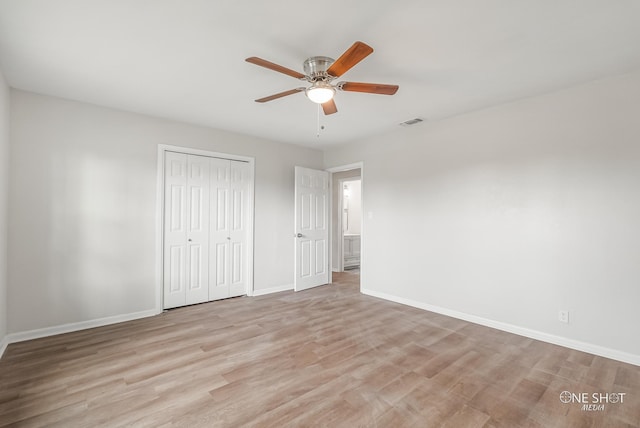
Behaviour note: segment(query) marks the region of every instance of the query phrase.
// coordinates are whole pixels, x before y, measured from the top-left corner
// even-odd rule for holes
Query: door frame
[[[330,173],[329,181],[330,191],[330,211],[329,222],[330,226],[329,241],[329,278],[331,283],[333,281],[333,271],[332,267],[333,263],[333,243],[335,228],[341,226],[341,216],[339,216],[338,224],[333,224],[333,193],[334,189],[333,182],[333,174],[336,173],[356,169],[360,169],[361,190],[361,224],[360,275],[360,288],[362,289],[363,279],[365,269],[364,256],[364,247],[365,231],[366,227],[364,222],[365,204],[364,193],[365,195],[364,163],[362,160],[354,163],[337,166],[325,169]],[[339,265],[343,267],[344,261],[342,260]],[[341,205],[340,200],[338,205]]]
[[[173,152],[211,157],[246,162],[249,166],[247,229],[248,240],[247,245],[247,284],[246,295],[252,296],[254,291],[254,188],[255,180],[255,158],[251,157],[173,145],[158,144],[156,198],[156,279],[155,296],[156,312],[161,313],[164,309],[163,300],[164,286],[163,282],[164,278],[164,197],[165,152]]]

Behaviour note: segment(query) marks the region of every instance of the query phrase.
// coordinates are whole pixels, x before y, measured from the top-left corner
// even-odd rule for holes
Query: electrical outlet
[[[565,323],[569,323],[569,311],[565,310],[560,310],[558,314],[558,318],[560,322]]]

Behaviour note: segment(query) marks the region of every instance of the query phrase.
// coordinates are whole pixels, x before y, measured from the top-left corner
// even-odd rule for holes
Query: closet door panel
[[[210,158],[211,170],[210,191],[211,199],[211,210],[213,214],[210,219],[211,229],[210,234],[211,246],[213,253],[210,257],[210,268],[211,274],[209,282],[209,301],[229,297],[229,273],[228,269],[229,261],[229,201],[230,161],[225,159]]]
[[[187,231],[188,283],[186,295],[186,303],[191,304],[204,302],[208,300],[208,283],[209,269],[208,265],[209,239],[209,223],[210,209],[209,205],[210,165],[209,158],[203,156],[187,155],[187,168],[188,172],[187,183],[188,200],[187,209]]]
[[[168,308],[186,305],[187,274],[186,270],[187,262],[186,234],[187,230],[187,155],[178,153],[168,152],[165,157],[165,181],[164,186],[165,190],[164,201],[164,264],[163,274],[164,282],[164,307]]]
[[[164,307],[169,308],[207,301],[208,297],[209,209],[209,161],[206,157],[167,152],[165,156],[164,259]]]
[[[230,192],[231,198],[229,210],[230,224],[229,237],[230,247],[230,255],[229,266],[230,278],[229,289],[230,296],[237,296],[245,294],[248,286],[247,271],[246,267],[247,259],[247,247],[246,243],[249,238],[247,227],[249,176],[249,166],[246,162],[234,161],[230,161]]]

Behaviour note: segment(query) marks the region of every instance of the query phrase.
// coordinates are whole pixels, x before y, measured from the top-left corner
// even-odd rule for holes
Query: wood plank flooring
[[[337,274],[334,284],[299,293],[287,292],[252,298],[244,297],[171,310],[155,317],[10,345],[0,363],[0,426],[49,427],[299,427],[306,426],[361,427],[640,427],[640,368],[359,294],[357,273]],[[611,402],[599,410],[583,410],[583,403],[560,401],[561,392],[607,394]]]

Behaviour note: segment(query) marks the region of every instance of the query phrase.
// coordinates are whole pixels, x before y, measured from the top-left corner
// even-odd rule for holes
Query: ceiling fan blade
[[[339,77],[366,57],[373,52],[373,48],[362,42],[357,41],[346,51],[327,69],[327,73],[335,77]]]
[[[254,100],[256,101],[254,102],[262,103],[274,100],[283,97],[297,93],[305,90],[305,88],[301,87],[302,88],[298,88],[286,91],[279,93],[266,97]]]
[[[250,57],[245,59],[247,62],[273,70],[281,73],[286,74],[292,77],[300,79],[304,79],[305,75],[296,71],[260,58],[256,57]]]
[[[325,115],[328,115],[333,114],[337,112],[337,108],[334,99],[332,99],[322,104],[322,107]]]
[[[378,84],[372,83],[348,82],[340,82],[336,87],[340,90],[344,91],[359,92],[378,94],[390,95],[394,95],[400,87],[397,85]]]

